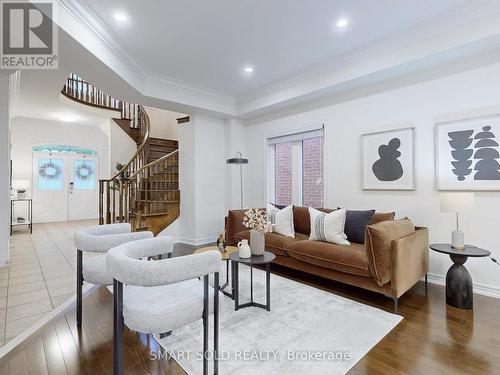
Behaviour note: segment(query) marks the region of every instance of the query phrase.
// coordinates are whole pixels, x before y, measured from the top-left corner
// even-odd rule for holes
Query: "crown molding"
[[[385,80],[420,70],[432,68],[452,59],[459,60],[486,49],[485,40],[493,41],[491,48],[498,48],[500,44],[494,37],[500,37],[500,2],[493,0],[474,0],[453,11],[437,16],[339,57],[328,64],[321,64],[289,79],[258,89],[239,97],[234,97],[170,77],[157,74],[151,71],[135,57],[128,54],[122,49],[104,20],[91,8],[75,0],[56,0],[71,17],[77,28],[68,21],[62,26],[69,34],[136,89],[139,93],[155,102],[161,101],[182,106],[195,112],[215,113],[224,117],[236,117],[247,119],[294,105],[301,104]],[[81,37],[82,29],[88,34],[89,38]]]
[[[500,35],[500,2],[492,0],[476,0],[443,15],[439,15],[368,45],[359,48],[344,56],[335,59],[332,63],[319,65],[289,79],[255,90],[237,98],[237,115],[247,119],[274,109],[270,107],[282,108],[288,100],[294,104],[308,100],[312,96],[316,99],[323,96],[320,91],[332,92],[334,87],[340,88],[348,83],[380,72],[390,79],[390,70],[396,71],[406,64],[428,59],[430,65],[434,56],[441,55],[435,60],[443,60],[442,54],[447,52],[451,55],[456,53],[453,49],[469,45],[472,52],[474,43],[479,43],[486,38]],[[499,45],[492,45],[493,49]]]
[[[122,49],[113,34],[104,21],[91,7],[75,0],[56,0],[60,8],[57,22],[64,30],[129,83],[141,94],[145,96],[151,96],[171,102],[184,98],[190,102],[182,102],[178,104],[190,107],[198,107],[202,110],[230,115],[235,115],[235,99],[222,93],[165,76],[160,76],[152,72],[139,61]],[[167,93],[167,97],[158,96],[158,88]],[[65,20],[64,14],[70,16],[71,20]],[[88,38],[82,37],[82,30],[87,34]],[[115,62],[119,62],[120,67],[116,66]],[[79,27],[77,31],[75,26]],[[75,24],[71,24],[72,20]]]

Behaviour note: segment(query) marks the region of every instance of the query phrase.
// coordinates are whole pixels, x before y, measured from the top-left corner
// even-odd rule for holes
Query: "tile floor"
[[[0,269],[0,346],[4,345],[20,333],[65,301],[75,293],[76,283],[76,252],[73,245],[73,238],[74,232],[80,229],[97,224],[97,221],[75,221],[64,223],[55,223],[34,225],[32,235],[21,227],[15,229],[11,238],[10,259],[8,266]]]

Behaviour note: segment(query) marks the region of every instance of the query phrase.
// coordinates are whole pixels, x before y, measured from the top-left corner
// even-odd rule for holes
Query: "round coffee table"
[[[228,287],[229,283],[229,265],[230,255],[239,251],[238,247],[232,246],[226,246],[225,251],[220,255],[222,256],[222,260],[226,262],[226,281],[224,285],[220,286],[220,288],[219,288],[223,294],[228,295],[226,296],[232,297],[232,293],[227,293],[224,289]],[[219,251],[219,249],[215,246],[208,246],[206,247],[200,248],[195,250],[194,253],[200,253],[208,251],[212,251],[214,250]]]
[[[270,312],[270,263],[276,258],[274,254],[266,251],[260,256],[252,256],[249,258],[241,258],[237,252],[230,255],[232,270],[232,294],[235,304],[235,311],[237,311],[241,308],[251,307],[251,306],[265,309]],[[253,301],[253,265],[265,265],[266,277],[266,305]],[[239,263],[250,266],[250,271],[251,301],[243,304],[239,304]]]
[[[450,244],[430,244],[429,246],[432,250],[449,255],[454,264],[449,269],[446,276],[446,303],[452,306],[464,309],[472,309],[473,305],[473,286],[472,279],[464,264],[469,257],[486,257],[491,255],[490,251],[466,244],[464,250],[453,249]]]

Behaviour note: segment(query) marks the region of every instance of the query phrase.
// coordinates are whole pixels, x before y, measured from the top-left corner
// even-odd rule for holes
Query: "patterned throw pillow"
[[[340,209],[327,213],[322,212],[313,208],[309,207],[310,220],[311,224],[311,229],[310,240],[315,240],[344,245],[350,245],[350,241],[347,241],[347,237],[344,232],[344,229],[346,217],[346,209]]]
[[[286,236],[293,237],[295,236],[293,216],[293,205],[290,205],[282,209],[281,210],[272,204],[271,203],[267,203],[266,211],[268,220],[273,226],[273,232]]]

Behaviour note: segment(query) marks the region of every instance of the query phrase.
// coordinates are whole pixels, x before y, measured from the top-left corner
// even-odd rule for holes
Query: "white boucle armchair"
[[[160,334],[171,331],[203,318],[203,374],[208,374],[208,317],[210,312],[214,312],[214,374],[218,374],[219,308],[219,273],[221,261],[220,251],[212,251],[161,260],[147,260],[173,248],[173,238],[166,236],[127,243],[112,249],[106,254],[106,264],[108,272],[113,276],[114,316],[113,371],[115,375],[123,375],[123,324],[134,331],[150,334]],[[209,277],[212,273],[214,277],[214,286],[213,293],[209,293]],[[213,308],[209,303],[213,298]],[[198,279],[203,277],[203,283]]]
[[[77,252],[77,309],[76,313],[77,317],[77,326],[81,328],[82,322],[82,289],[84,280],[88,283],[107,286],[113,284],[113,277],[106,271],[105,254],[98,255],[88,258],[83,263],[83,252],[101,253],[105,253],[112,248],[131,241],[153,237],[153,233],[149,232],[131,232],[131,225],[128,223],[111,224],[96,226],[84,229],[75,233],[74,241]]]

